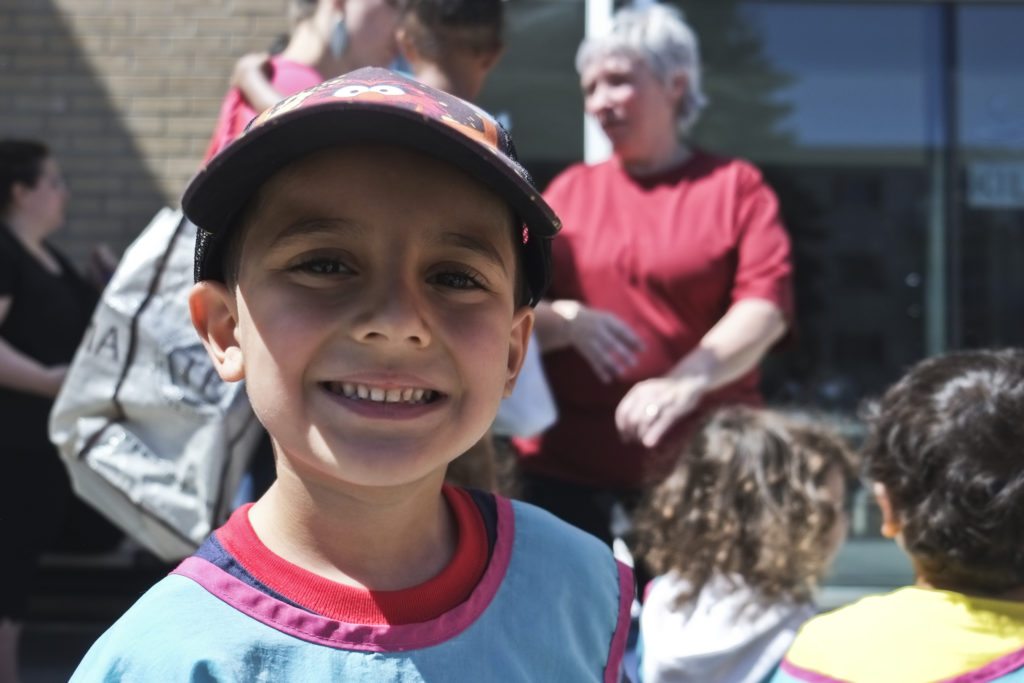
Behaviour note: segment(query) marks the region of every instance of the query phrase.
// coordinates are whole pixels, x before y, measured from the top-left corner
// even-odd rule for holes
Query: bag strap
[[[117,416],[113,421],[119,422],[125,419],[125,412],[119,400],[119,395],[135,358],[137,346],[138,330],[141,317],[153,299],[156,294],[181,232],[189,220],[182,214],[167,246],[157,263],[145,297],[134,313],[131,320],[127,350],[124,363],[119,377],[115,385],[112,401],[117,412]]]
[[[128,344],[122,367],[116,383],[111,401],[116,411],[116,416],[108,419],[102,428],[95,431],[85,442],[77,455],[79,459],[83,458],[92,448],[98,440],[112,424],[119,423],[126,419],[124,409],[118,398],[136,355],[138,331],[141,316],[157,293],[159,285],[177,241],[188,219],[182,214],[168,243],[155,268],[144,298],[133,314],[130,323]]]

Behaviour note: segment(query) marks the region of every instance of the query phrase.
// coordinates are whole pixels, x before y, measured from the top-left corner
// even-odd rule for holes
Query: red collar
[[[348,623],[375,625],[396,625],[422,622],[439,617],[467,599],[482,577],[488,562],[488,543],[483,518],[471,496],[463,489],[445,485],[442,491],[456,519],[458,531],[457,547],[451,561],[438,575],[423,583],[406,589],[393,591],[371,591],[341,584],[303,569],[274,554],[258,538],[249,521],[248,512],[252,504],[243,506],[234,512],[228,522],[216,532],[217,540],[255,579],[293,602],[322,616]]]

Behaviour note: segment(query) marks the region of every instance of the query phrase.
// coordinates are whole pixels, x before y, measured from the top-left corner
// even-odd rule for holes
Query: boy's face
[[[245,226],[236,286],[230,291],[219,283],[199,283],[192,295],[193,318],[224,380],[245,379],[252,406],[290,467],[318,480],[368,486],[399,485],[442,472],[447,463],[474,444],[488,430],[501,400],[512,388],[533,322],[532,308],[514,306],[516,263],[509,208],[494,194],[450,165],[402,148],[368,146],[327,150],[292,164],[266,182]]]

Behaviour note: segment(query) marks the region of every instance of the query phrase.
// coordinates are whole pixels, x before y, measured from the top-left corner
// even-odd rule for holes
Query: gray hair
[[[576,68],[579,74],[596,59],[612,55],[622,55],[643,60],[663,83],[669,83],[672,77],[682,73],[687,81],[686,93],[677,113],[677,124],[684,135],[692,129],[707,101],[701,86],[701,72],[697,37],[679,10],[663,4],[655,4],[642,8],[623,8],[615,13],[610,33],[585,39],[576,54]]]

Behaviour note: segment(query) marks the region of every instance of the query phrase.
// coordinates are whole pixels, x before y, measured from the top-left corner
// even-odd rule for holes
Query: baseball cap
[[[456,166],[503,198],[521,221],[515,237],[520,249],[531,306],[538,302],[549,284],[551,267],[550,241],[560,228],[560,221],[538,192],[527,170],[518,162],[510,134],[491,116],[471,103],[383,68],[363,68],[330,80],[286,98],[252,120],[243,134],[220,152],[192,179],[182,198],[183,213],[198,227],[195,254],[195,280],[223,280],[223,250],[243,208],[263,183],[284,166],[320,149],[347,144],[382,143],[411,148]]]

